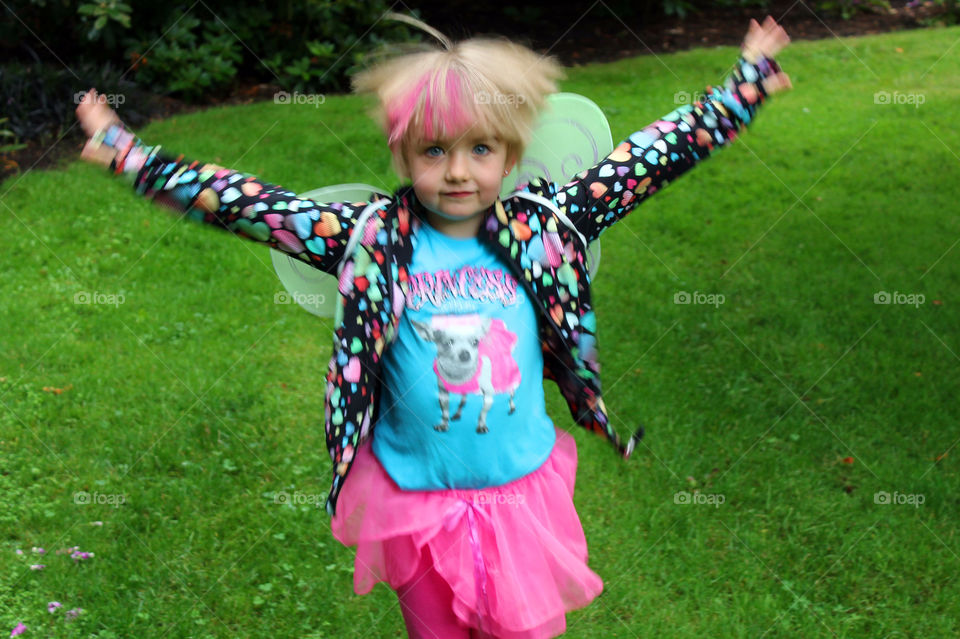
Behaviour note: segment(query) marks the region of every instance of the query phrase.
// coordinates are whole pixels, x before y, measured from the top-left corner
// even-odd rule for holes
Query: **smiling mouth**
[[[473,193],[469,191],[465,191],[461,192],[449,192],[441,194],[448,197],[452,197],[459,198],[466,197],[472,195]]]

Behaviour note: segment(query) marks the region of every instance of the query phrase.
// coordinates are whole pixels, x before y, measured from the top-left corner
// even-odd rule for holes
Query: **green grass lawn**
[[[629,462],[619,461],[605,440],[574,426],[557,390],[549,387],[549,414],[578,441],[580,457],[576,501],[589,543],[591,567],[604,578],[605,592],[590,606],[568,614],[569,638],[951,637],[960,636],[958,442],[960,235],[960,58],[956,55],[960,27],[792,44],[780,58],[796,89],[773,98],[743,137],[605,233],[595,296],[607,407],[621,434],[642,420],[649,433]],[[264,246],[180,219],[140,198],[123,182],[80,160],[56,170],[29,172],[0,184],[3,313],[0,323],[0,634],[23,622],[29,637],[405,637],[396,597],[383,583],[363,598],[352,594],[353,553],[331,537],[328,516],[311,503],[326,496],[331,471],[323,433],[323,390],[333,324],[273,300],[280,288]],[[356,180],[394,189],[386,145],[357,97],[329,96],[321,106],[262,103],[173,117],[138,132],[147,142],[256,175],[297,191]],[[695,92],[724,78],[737,54],[731,47],[572,68],[561,88],[588,95],[606,110],[616,142],[674,108],[677,91]],[[299,496],[301,503],[276,504],[280,491]],[[716,304],[674,302],[683,292]],[[75,304],[76,294],[96,295],[101,304]],[[879,292],[897,293],[894,304],[875,304]],[[76,547],[94,556],[76,560],[62,550]],[[67,624],[63,613],[79,606],[81,616]],[[676,503],[685,490],[695,503]]]

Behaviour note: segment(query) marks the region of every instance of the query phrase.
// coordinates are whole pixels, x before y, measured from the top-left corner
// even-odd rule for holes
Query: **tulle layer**
[[[411,579],[427,546],[435,559],[434,567],[454,591],[454,614],[468,625],[502,638],[535,639],[557,636],[566,630],[565,612],[585,606],[602,592],[603,582],[587,565],[587,544],[572,500],[577,466],[576,441],[568,433],[556,428],[556,443],[550,456],[539,469],[506,485],[476,490],[404,491],[390,478],[371,451],[369,439],[358,447],[355,461],[339,497],[336,516],[332,519],[332,534],[344,545],[357,547],[353,586],[356,594],[367,594],[377,582],[385,582],[395,590]]]

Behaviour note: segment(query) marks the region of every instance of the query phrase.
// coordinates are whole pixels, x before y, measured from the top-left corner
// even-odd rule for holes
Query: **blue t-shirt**
[[[384,353],[384,382],[380,413],[374,433],[371,449],[392,479],[405,490],[475,489],[506,484],[539,468],[548,458],[555,442],[555,427],[546,412],[543,388],[543,364],[534,305],[505,263],[476,238],[450,238],[423,221],[414,239],[409,294],[398,328],[398,337]]]

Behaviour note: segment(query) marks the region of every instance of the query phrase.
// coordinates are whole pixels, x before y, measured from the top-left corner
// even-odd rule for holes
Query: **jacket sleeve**
[[[613,152],[596,165],[578,174],[566,185],[558,187],[555,196],[558,205],[589,243],[613,224],[623,218],[640,203],[720,148],[724,148],[735,139],[741,128],[751,123],[756,112],[767,97],[761,80],[779,71],[779,66],[771,59],[763,58],[752,65],[741,56],[723,87],[708,86],[702,99],[680,107],[633,134],[616,146]]]
[[[125,133],[130,141],[123,148],[129,147],[117,168],[116,159],[110,169],[132,179],[136,192],[199,222],[212,225],[287,253],[298,259],[327,272],[335,272],[359,214],[368,202],[340,203],[321,203],[299,197],[279,186],[260,181],[253,176],[212,164],[186,160],[181,156],[174,158],[163,152],[159,146],[149,148],[129,132],[113,133],[112,138],[122,140]],[[106,144],[110,144],[111,133],[107,132]]]

